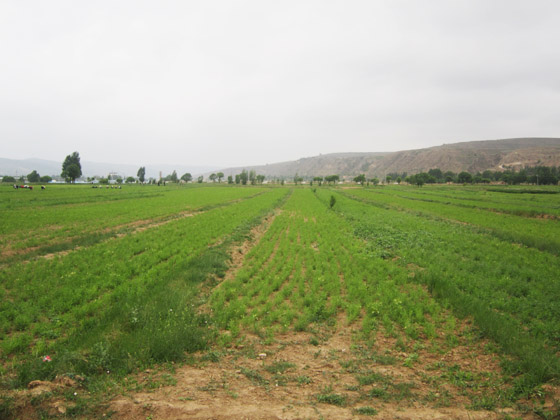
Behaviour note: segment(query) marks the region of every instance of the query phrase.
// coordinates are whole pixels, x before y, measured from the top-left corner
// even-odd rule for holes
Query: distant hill
[[[164,176],[171,174],[175,169],[179,177],[184,173],[189,172],[194,176],[217,168],[215,167],[204,166],[174,165],[165,164],[143,165],[115,164],[109,163],[91,162],[81,160],[83,176],[87,177],[100,176],[106,177],[109,173],[116,173],[124,177],[136,175],[140,166],[146,166],[146,177],[158,178],[160,170]],[[4,175],[17,176],[26,175],[35,170],[41,175],[57,176],[60,175],[62,168],[62,162],[39,159],[24,159],[20,160],[0,158],[0,176]]]
[[[344,153],[330,154],[300,159],[296,161],[284,162],[266,165],[229,168],[221,170],[226,176],[240,173],[242,169],[253,170],[260,174],[270,177],[293,177],[296,173],[304,177],[337,174],[341,176],[352,177],[362,173],[369,177],[377,176],[382,177],[388,173],[403,173],[414,174],[436,168],[457,173],[463,171],[474,173],[486,170],[502,170],[507,167],[517,168],[537,165],[560,166],[560,138],[517,138],[513,139],[474,141],[449,144],[421,149],[382,153]]]
[[[428,148],[395,152],[336,153],[304,158],[298,160],[257,166],[251,166],[222,169],[226,177],[240,173],[242,169],[253,170],[268,177],[291,178],[296,174],[306,177],[337,174],[343,177],[353,177],[363,172],[368,177],[383,177],[389,173],[404,173],[413,174],[435,168],[456,173],[463,171],[474,173],[486,170],[500,170],[540,165],[551,166],[560,166],[560,138],[517,138],[513,139],[476,141],[447,144]],[[62,162],[37,159],[16,160],[0,158],[0,176],[5,175],[17,176],[26,175],[35,170],[41,175],[60,175]],[[82,161],[83,175],[87,177],[98,176],[106,176],[112,172],[125,176],[135,176],[140,165],[114,164]],[[160,170],[164,177],[176,170],[179,177],[186,172],[190,172],[195,177],[202,173],[207,177],[211,172],[218,172],[218,167],[207,167],[180,165],[146,165],[146,176],[158,178]]]

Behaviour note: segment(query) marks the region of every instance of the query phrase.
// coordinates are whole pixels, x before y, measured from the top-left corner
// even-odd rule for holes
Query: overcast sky
[[[353,1],[303,0],[154,1],[0,0],[0,157],[19,159],[33,157],[62,161],[66,155],[78,150],[83,160],[131,164],[174,163],[223,167],[270,163],[334,152],[403,150],[463,141],[531,136],[560,137],[560,2],[532,0]]]

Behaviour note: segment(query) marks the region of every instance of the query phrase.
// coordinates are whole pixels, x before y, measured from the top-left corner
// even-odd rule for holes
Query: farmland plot
[[[499,415],[477,410],[491,409],[514,414],[515,401],[533,391],[526,376],[513,376],[501,370],[491,343],[481,339],[481,332],[469,321],[460,321],[450,313],[448,303],[440,303],[431,297],[419,279],[424,267],[403,263],[394,252],[390,259],[385,244],[371,241],[356,229],[353,216],[370,211],[369,207],[332,191],[295,190],[264,234],[247,254],[243,264],[211,293],[209,302],[211,317],[222,332],[218,340],[223,349],[180,371],[181,390],[171,386],[159,395],[136,393],[133,402],[124,398],[118,401],[118,411],[134,412],[140,402],[149,403],[155,415],[168,416],[202,413],[225,418],[271,416],[282,418],[347,418],[380,414],[385,418],[431,418],[439,416],[450,418],[506,418],[509,414]],[[329,210],[328,197],[336,194],[335,210]],[[517,363],[503,357],[504,367]],[[226,404],[231,417],[218,408]],[[548,400],[546,408],[538,408],[545,414],[552,403]]]
[[[528,206],[534,199],[534,193],[522,203],[518,202],[505,204],[498,201],[483,202],[471,200],[428,197],[421,198],[408,188],[404,194],[394,189],[353,190],[352,194],[365,200],[373,205],[398,210],[403,210],[466,224],[504,240],[518,243],[557,255],[560,255],[560,225],[555,221],[559,206],[557,195],[546,194],[547,197],[553,197],[548,205],[540,205],[537,210],[529,211]],[[494,196],[499,193],[490,194]]]
[[[134,229],[160,223],[214,206],[220,205],[259,194],[262,190],[256,188],[252,190],[227,188],[186,188],[140,186],[115,189],[58,186],[50,187],[44,191],[17,191],[18,195],[8,188],[1,188],[0,215],[3,222],[0,228],[0,263],[22,260],[75,248],[77,246],[88,246]]]
[[[165,359],[168,352],[184,352],[184,347],[163,346],[163,340],[173,340],[173,325],[191,337],[186,347],[200,348],[202,343],[191,330],[198,330],[191,307],[184,302],[195,295],[193,286],[212,272],[223,271],[226,256],[222,247],[234,236],[246,230],[245,225],[250,224],[274,207],[286,192],[282,190],[268,190],[260,195],[257,190],[214,189],[209,191],[196,190],[201,195],[193,200],[196,206],[214,204],[210,208],[187,217],[173,218],[167,223],[116,237],[109,241],[101,242],[50,258],[41,258],[11,264],[2,268],[0,326],[2,355],[15,363],[21,356],[24,360],[16,382],[26,382],[31,376],[50,377],[60,368],[95,370],[128,370],[138,360]],[[47,364],[26,362],[29,352],[38,361],[40,355],[61,351],[65,356]],[[188,207],[189,195],[187,191],[180,209]],[[80,348],[93,357],[83,359]],[[231,203],[231,197],[247,199]],[[137,355],[127,361],[130,354]]]
[[[415,264],[423,268],[418,278],[436,290],[455,300],[455,306],[478,318],[481,325],[508,350],[519,356],[523,353],[527,363],[533,364],[528,370],[543,376],[537,380],[558,377],[560,370],[557,359],[552,353],[560,351],[560,284],[557,280],[560,269],[560,262],[556,254],[547,251],[555,249],[557,238],[550,234],[558,229],[556,220],[524,218],[520,216],[500,216],[504,219],[495,225],[491,217],[500,217],[492,212],[488,215],[479,210],[471,210],[469,214],[452,204],[445,205],[411,201],[406,208],[397,196],[390,204],[380,206],[377,193],[353,190],[343,194],[353,200],[341,197],[340,210],[355,224],[356,234],[366,239],[385,258],[402,257],[401,264]],[[507,238],[519,238],[518,233],[524,228],[529,240],[522,245]],[[382,203],[388,203],[391,192],[383,194]],[[538,240],[544,252],[530,246]],[[470,223],[466,224],[453,222],[468,219]],[[501,230],[510,229],[497,235],[493,229]]]
[[[73,415],[121,418],[371,418],[511,418],[555,415],[558,377],[555,273],[557,269],[556,253],[509,243],[491,232],[492,224],[481,226],[395,204],[366,190],[215,188],[175,191],[167,213],[153,204],[154,218],[161,217],[150,229],[127,229],[106,240],[51,258],[12,259],[2,270],[2,340],[3,388],[26,386],[32,379],[53,379],[55,374],[86,379],[69,389],[51,389],[54,399]],[[114,392],[127,394],[107,406],[93,403],[89,392],[105,402]],[[53,402],[37,405],[52,414]],[[152,363],[187,361],[183,366]],[[18,404],[7,396],[2,407]],[[42,362],[44,354],[50,354],[52,362]],[[526,287],[529,276],[536,290]],[[132,212],[124,222],[135,223]],[[122,377],[140,368],[143,373]],[[226,272],[229,256],[234,262]],[[507,206],[526,206],[508,201]]]

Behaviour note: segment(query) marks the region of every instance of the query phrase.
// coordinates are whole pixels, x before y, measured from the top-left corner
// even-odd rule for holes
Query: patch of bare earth
[[[314,333],[296,332],[277,336],[274,342],[268,343],[257,336],[247,335],[243,342],[235,347],[197,355],[195,363],[177,368],[174,375],[176,383],[151,389],[155,379],[149,370],[129,380],[136,390],[113,400],[106,411],[115,419],[127,420],[151,418],[163,420],[178,419],[366,419],[502,419],[507,415],[517,418],[539,418],[530,414],[523,414],[512,408],[497,408],[492,411],[472,409],[473,398],[496,392],[491,381],[499,374],[500,368],[494,355],[484,351],[484,342],[460,342],[454,346],[445,348],[445,339],[434,338],[435,347],[414,350],[417,358],[413,365],[406,365],[412,353],[398,349],[397,339],[378,331],[372,346],[356,340],[356,326],[348,326],[340,316],[336,329],[318,329]],[[448,376],[450,371],[476,376],[480,390],[475,391]],[[488,386],[479,382],[489,380]],[[468,322],[461,328],[469,328]],[[551,392],[558,392],[556,387]]]
[[[256,226],[251,230],[247,240],[245,240],[242,244],[235,246],[235,249],[231,253],[231,257],[228,270],[225,275],[223,281],[233,279],[243,264],[245,258],[248,253],[261,239],[273,222],[277,215],[281,214],[282,210],[278,209],[266,216],[260,224]]]

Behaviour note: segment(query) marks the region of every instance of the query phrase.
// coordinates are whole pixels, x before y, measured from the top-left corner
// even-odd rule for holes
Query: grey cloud
[[[560,98],[559,62],[554,40],[560,38],[557,21],[560,5],[551,1],[391,1],[221,1],[119,1],[77,2],[7,1],[0,4],[0,81],[0,132],[4,157],[38,157],[58,159],[76,149],[88,160],[144,164],[155,161],[230,166],[271,162],[330,152],[393,150],[424,147],[445,142],[526,135],[557,136],[560,123],[551,110],[558,109]]]

